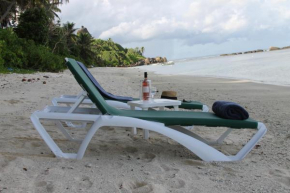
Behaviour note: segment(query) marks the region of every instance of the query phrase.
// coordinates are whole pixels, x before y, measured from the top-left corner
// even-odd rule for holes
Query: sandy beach
[[[65,94],[77,94],[81,89],[70,72],[67,70],[61,73],[9,74],[0,74],[0,185],[0,192],[102,192],[139,193],[154,192],[159,193],[176,192],[180,193],[191,192],[290,192],[290,186],[290,91],[289,87],[255,83],[244,80],[235,80],[186,76],[176,76],[156,75],[149,72],[149,77],[158,90],[173,90],[177,91],[179,99],[188,99],[200,101],[211,107],[215,100],[224,100],[237,102],[246,108],[252,118],[262,122],[266,125],[268,132],[259,143],[242,161],[228,163],[222,162],[206,163],[185,148],[174,141],[157,133],[151,132],[149,140],[144,140],[140,129],[135,137],[131,135],[131,130],[123,128],[104,127],[99,130],[91,142],[82,160],[57,159],[44,142],[31,123],[30,116],[35,110],[41,110],[47,105],[51,105],[51,98]],[[94,68],[90,71],[107,91],[118,95],[139,97],[139,82],[143,76],[143,71],[132,68]],[[232,133],[219,148],[222,152],[234,154],[248,141],[254,132],[247,130],[239,130]],[[52,123],[48,121],[46,125],[51,134],[64,151],[71,151],[78,149],[78,144],[68,142]],[[216,138],[223,130],[221,129],[210,129],[202,127],[194,127],[195,131],[208,138]],[[84,136],[84,131],[75,131],[74,136]],[[21,82],[24,77],[28,79],[36,79],[31,82]],[[160,98],[160,91],[155,98]]]

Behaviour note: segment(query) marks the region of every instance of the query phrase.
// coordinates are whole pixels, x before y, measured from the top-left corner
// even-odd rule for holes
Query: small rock
[[[29,82],[31,82],[31,79],[26,80]]]
[[[261,148],[259,147],[261,146],[257,144],[256,146],[255,144],[255,149]]]
[[[49,76],[42,76],[45,78],[49,78]]]
[[[24,171],[27,171],[27,168],[23,168]]]
[[[43,81],[43,84],[46,84],[46,81]]]
[[[85,167],[90,168],[93,166],[91,165],[93,164],[89,163],[85,165]]]
[[[40,78],[37,78],[37,80],[40,80]]]
[[[35,78],[32,78],[32,80],[35,80]]]
[[[25,77],[24,79],[23,77],[22,82],[26,81]]]

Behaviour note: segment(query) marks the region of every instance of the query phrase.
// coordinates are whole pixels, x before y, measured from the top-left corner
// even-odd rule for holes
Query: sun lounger
[[[234,120],[218,118],[215,114],[207,112],[168,111],[145,111],[123,110],[115,108],[107,104],[107,103],[89,78],[81,69],[74,59],[67,59],[67,64],[77,81],[87,94],[87,95],[94,103],[98,108],[75,108],[71,113],[71,108],[67,107],[58,107],[54,106],[45,108],[43,111],[36,111],[31,115],[31,119],[36,129],[54,154],[58,157],[78,159],[82,159],[89,143],[99,128],[104,126],[123,127],[136,127],[146,129],[160,133],[176,141],[191,151],[205,161],[235,161],[243,159],[253,148],[259,140],[263,137],[267,130],[264,124],[251,119],[243,120]],[[211,144],[216,143],[221,143],[233,129],[255,129],[257,131],[244,147],[234,156],[228,156],[212,147]],[[81,144],[77,153],[64,153],[54,141],[41,123],[41,120],[49,120],[54,121],[56,125],[67,138],[72,141],[80,141]],[[229,129],[224,133],[214,142],[210,142],[191,132],[180,126],[190,126],[192,125],[198,125],[210,127],[228,127]],[[73,139],[62,125],[63,121],[68,121],[91,122],[92,124],[83,140]]]
[[[85,66],[82,62],[78,62],[77,63],[89,78],[101,94],[106,100],[110,100],[109,104],[119,108],[130,109],[130,108],[126,103],[129,101],[136,100],[140,100],[135,98],[130,97],[113,95],[114,94],[109,93],[104,89],[101,86],[98,82]],[[61,102],[62,103],[70,105],[75,103],[82,95],[82,90],[77,96],[73,95],[61,95],[61,97],[59,97],[53,98],[52,102],[54,106],[58,106]],[[189,109],[193,110],[193,109],[197,110],[201,110],[204,112],[208,112],[208,107],[200,102],[196,101],[185,101],[187,102],[182,102],[179,108]],[[83,104],[90,105],[94,106],[93,102],[88,98],[84,98]],[[123,103],[121,103],[113,102],[114,101],[118,101]]]

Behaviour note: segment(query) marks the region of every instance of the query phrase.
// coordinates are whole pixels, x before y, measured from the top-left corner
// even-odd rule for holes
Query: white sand
[[[0,75],[0,175],[0,192],[141,192],[229,192],[290,192],[290,186],[290,105],[289,101],[290,95],[289,87],[276,86],[260,84],[243,81],[209,78],[200,78],[187,76],[166,76],[149,74],[150,79],[159,90],[177,90],[179,99],[189,99],[201,101],[210,106],[217,100],[228,100],[237,102],[246,107],[251,117],[265,123],[268,129],[266,136],[259,143],[259,147],[251,151],[249,155],[242,161],[229,163],[205,163],[184,147],[169,139],[151,131],[149,141],[142,139],[142,130],[135,136],[131,136],[130,129],[118,128],[103,128],[98,131],[89,146],[82,160],[73,160],[59,159],[55,157],[34,128],[30,120],[31,113],[51,104],[51,99],[62,94],[78,94],[80,88],[68,70],[63,73],[38,73],[31,75],[12,74],[8,75]],[[106,90],[114,94],[138,97],[138,85],[143,73],[137,69],[111,68],[96,68],[91,70],[97,79]],[[219,149],[224,152],[235,153],[251,136],[253,132],[248,130],[241,130],[234,132]],[[78,144],[68,143],[51,122],[44,123],[51,134],[64,151],[70,152],[77,149]],[[223,129],[208,129],[201,127],[194,127],[198,132],[210,138],[216,137]],[[31,83],[21,81],[23,77],[32,78],[39,78],[42,80]],[[74,135],[84,136],[83,131],[76,131]],[[43,78],[44,74],[50,78]],[[48,84],[41,84],[44,80]]]

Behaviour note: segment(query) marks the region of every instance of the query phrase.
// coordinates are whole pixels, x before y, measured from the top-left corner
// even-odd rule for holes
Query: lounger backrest
[[[134,99],[131,97],[117,96],[107,92],[106,90],[102,88],[100,84],[98,82],[86,67],[84,64],[78,61],[77,62],[80,67],[81,67],[84,72],[89,78],[98,90],[103,97],[107,99],[113,100],[124,101],[131,101]]]
[[[75,77],[75,78],[80,85],[88,94],[88,95],[93,102],[95,103],[98,108],[102,113],[103,114],[114,114],[117,109],[108,105],[102,96],[96,88],[92,82],[80,67],[76,61],[74,59],[66,58],[67,63],[66,63],[68,67],[72,73]]]

